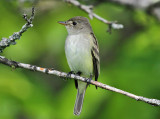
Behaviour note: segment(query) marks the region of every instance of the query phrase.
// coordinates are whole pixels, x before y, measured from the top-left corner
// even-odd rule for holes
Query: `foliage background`
[[[0,119],[61,119],[65,118],[72,119],[77,119],[81,118],[92,119],[96,118],[105,119],[160,119],[160,108],[149,105],[142,102],[138,102],[125,96],[101,89],[96,90],[94,86],[89,86],[86,93],[82,113],[78,117],[73,115],[73,110],[77,91],[74,86],[74,81],[70,80],[64,81],[58,77],[22,69],[12,69],[9,67],[0,64]],[[101,73],[99,79],[100,82],[143,96],[150,98],[160,99],[160,29],[160,25],[156,18],[139,9],[132,10],[126,7],[105,2],[94,7],[94,12],[109,20],[116,20],[125,25],[123,30],[113,30],[112,34],[106,33],[107,25],[101,22],[96,19],[90,20],[92,26],[99,43],[101,63]],[[5,49],[1,55],[13,60],[45,67],[53,67],[58,70],[68,72],[70,71],[65,57],[64,48],[65,39],[67,35],[67,30],[56,22],[66,20],[74,16],[83,16],[88,17],[87,14],[82,11],[78,8],[60,1],[46,1],[42,0],[36,6],[36,15],[33,23],[34,27],[25,32],[16,45]],[[14,32],[19,31],[25,22],[22,16],[23,13],[30,14],[32,3],[15,0],[0,0],[0,37],[8,37]]]

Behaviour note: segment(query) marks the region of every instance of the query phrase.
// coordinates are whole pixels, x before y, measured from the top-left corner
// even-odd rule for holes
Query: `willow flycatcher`
[[[100,67],[99,50],[98,43],[92,29],[88,19],[84,17],[78,16],[76,16],[66,21],[62,22],[63,21],[57,22],[65,26],[68,32],[68,35],[66,39],[65,46],[65,52],[69,66],[71,70],[71,72],[73,72],[82,76],[87,77],[91,79],[94,75],[96,82],[100,73]],[[77,90],[77,95],[75,104],[74,109],[74,113],[75,115],[79,115],[81,112],[82,107],[85,93],[86,89],[88,85],[87,83],[75,80],[75,85],[78,91]]]

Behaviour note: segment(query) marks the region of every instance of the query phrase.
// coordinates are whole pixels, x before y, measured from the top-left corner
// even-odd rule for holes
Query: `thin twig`
[[[2,56],[0,56],[0,63],[10,66],[10,67],[19,68],[27,69],[32,71],[36,71],[52,75],[54,75],[64,78],[69,78],[79,80],[85,82],[87,82],[98,87],[118,93],[125,95],[138,101],[142,101],[149,104],[156,106],[160,106],[160,100],[156,99],[152,99],[140,96],[138,96],[134,94],[124,91],[120,89],[118,89],[114,87],[107,85],[97,81],[91,80],[90,80],[87,78],[81,77],[77,75],[71,74],[72,75],[67,75],[67,73],[56,70],[52,68],[44,68],[37,66],[29,64],[21,63],[14,61],[9,60],[6,58]]]
[[[87,5],[89,6],[81,4],[79,1],[75,0],[65,0],[65,2],[73,4],[75,6],[79,7],[79,8],[87,13],[88,13],[89,16],[92,20],[93,18],[94,17],[103,22],[104,23],[109,25],[109,27],[107,31],[111,33],[111,28],[116,29],[122,29],[123,27],[123,25],[121,24],[117,24],[116,21],[109,21],[103,18],[96,14],[92,11],[93,7],[92,5]]]
[[[22,29],[18,32],[13,33],[13,35],[12,35],[8,38],[2,38],[2,40],[0,42],[0,52],[1,52],[7,47],[11,45],[15,45],[17,43],[15,42],[17,39],[21,39],[20,38],[25,31],[27,31],[27,29],[33,26],[32,22],[34,18],[34,13],[35,11],[33,6],[32,10],[32,14],[30,18],[28,19],[26,14],[23,15],[24,19],[28,22],[26,24],[22,26]]]

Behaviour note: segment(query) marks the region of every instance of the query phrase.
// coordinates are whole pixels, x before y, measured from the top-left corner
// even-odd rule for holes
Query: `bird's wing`
[[[93,38],[92,37],[93,41],[93,45],[91,51],[93,63],[93,68],[95,77],[95,81],[99,80],[98,79],[98,77],[100,73],[100,65],[99,52],[99,48],[98,43],[94,34],[95,33],[91,33],[91,34]]]

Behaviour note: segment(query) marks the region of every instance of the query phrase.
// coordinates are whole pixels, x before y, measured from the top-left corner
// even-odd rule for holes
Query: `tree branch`
[[[126,8],[137,9],[137,8],[143,10],[147,13],[149,13],[149,14],[154,16],[158,18],[159,21],[160,19],[160,1],[158,0],[111,0],[107,1],[102,1],[98,3],[107,2],[109,2],[124,6],[128,7]]]
[[[93,18],[94,17],[103,22],[104,23],[109,25],[109,27],[107,31],[110,33],[111,33],[111,28],[116,29],[122,29],[123,27],[123,25],[121,24],[117,24],[116,21],[109,21],[103,18],[96,14],[92,11],[93,7],[92,5],[87,5],[89,6],[85,5],[82,4],[76,0],[65,0],[65,2],[73,4],[75,6],[79,7],[79,8],[87,13],[88,13],[89,16],[92,20]]]
[[[142,101],[149,104],[156,106],[160,106],[160,100],[156,99],[152,99],[140,96],[138,96],[134,94],[124,91],[120,89],[118,89],[114,87],[107,85],[97,81],[91,80],[90,80],[87,78],[82,77],[77,75],[71,74],[72,75],[67,75],[67,73],[56,70],[52,68],[45,68],[29,64],[21,63],[14,61],[12,61],[2,56],[0,56],[0,63],[7,65],[14,68],[19,68],[28,69],[28,70],[40,72],[52,75],[55,75],[63,78],[67,78],[74,79],[89,83],[98,87],[118,93],[125,95],[138,101]]]
[[[2,40],[0,42],[0,52],[1,52],[7,47],[11,45],[15,45],[17,43],[15,42],[17,39],[21,39],[20,38],[25,31],[27,31],[27,29],[33,26],[32,22],[34,18],[34,13],[35,11],[33,6],[32,10],[32,14],[30,18],[29,17],[28,19],[26,14],[23,15],[24,19],[28,22],[26,24],[22,26],[22,29],[18,32],[12,33],[14,34],[8,37],[10,38],[2,38]]]

